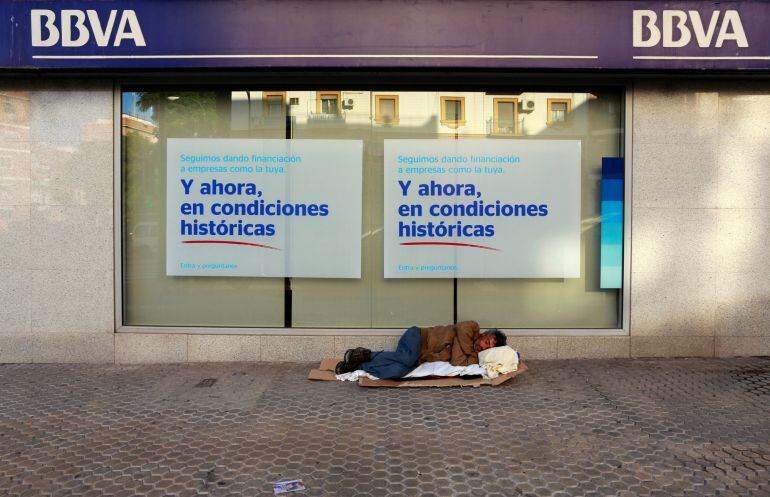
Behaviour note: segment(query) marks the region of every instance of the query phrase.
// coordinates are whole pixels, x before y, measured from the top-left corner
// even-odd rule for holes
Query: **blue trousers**
[[[362,364],[361,369],[381,379],[389,379],[400,378],[407,374],[417,366],[421,350],[421,338],[420,329],[415,326],[408,329],[400,338],[397,347],[395,351],[385,351],[373,353],[371,360]]]

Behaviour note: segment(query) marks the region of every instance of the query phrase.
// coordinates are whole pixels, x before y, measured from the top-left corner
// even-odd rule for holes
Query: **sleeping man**
[[[344,360],[339,362],[335,369],[337,375],[361,369],[374,376],[381,379],[401,378],[423,362],[449,361],[453,366],[465,366],[478,363],[478,353],[489,348],[506,345],[506,335],[496,329],[490,329],[482,333],[476,321],[465,321],[454,325],[436,326],[428,328],[410,327],[400,338],[395,351],[375,352],[362,348],[350,349],[345,353]]]

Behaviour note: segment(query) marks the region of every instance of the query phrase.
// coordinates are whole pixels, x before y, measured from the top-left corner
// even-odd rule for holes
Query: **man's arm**
[[[420,355],[420,363],[426,362],[449,361],[451,357],[451,352],[455,337],[455,330],[451,324],[446,326],[435,326],[427,330],[427,340],[422,344],[424,345]]]
[[[450,363],[454,366],[465,366],[478,363],[478,356],[473,347],[474,340],[478,337],[480,330],[479,324],[474,321],[464,321],[456,325],[456,336],[452,348]]]

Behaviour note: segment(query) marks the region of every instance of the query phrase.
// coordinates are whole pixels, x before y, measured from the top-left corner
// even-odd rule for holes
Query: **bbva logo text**
[[[633,10],[633,47],[655,47],[662,41],[662,47],[684,47],[692,42],[693,33],[699,47],[704,48],[712,47],[715,32],[719,29],[713,46],[717,48],[722,47],[725,41],[732,40],[740,47],[748,47],[748,41],[739,14],[736,10],[727,10],[720,19],[721,11],[714,11],[705,27],[698,11],[692,10],[686,12],[681,10],[662,10],[662,29],[657,25],[658,16],[656,12],[651,10]]]
[[[105,47],[111,45],[117,47],[125,40],[131,40],[137,46],[147,46],[138,20],[134,10],[122,10],[115,29],[118,11],[111,10],[105,21],[100,18],[96,10],[83,10],[65,9],[60,11],[60,16],[58,24],[56,11],[42,9],[31,9],[31,34],[33,47],[50,47],[59,44],[63,47],[79,47],[87,45],[92,35],[98,46]]]

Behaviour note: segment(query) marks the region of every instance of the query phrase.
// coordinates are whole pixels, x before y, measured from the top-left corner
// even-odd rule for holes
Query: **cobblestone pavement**
[[[308,490],[289,495],[334,496],[706,496],[770,496],[770,358],[725,359],[530,361],[531,371],[499,387],[436,389],[365,389],[351,383],[306,381],[309,364],[231,364],[120,366],[54,365],[0,365],[0,496],[272,495],[271,482],[302,478]],[[211,387],[195,387],[205,378],[217,379]]]

